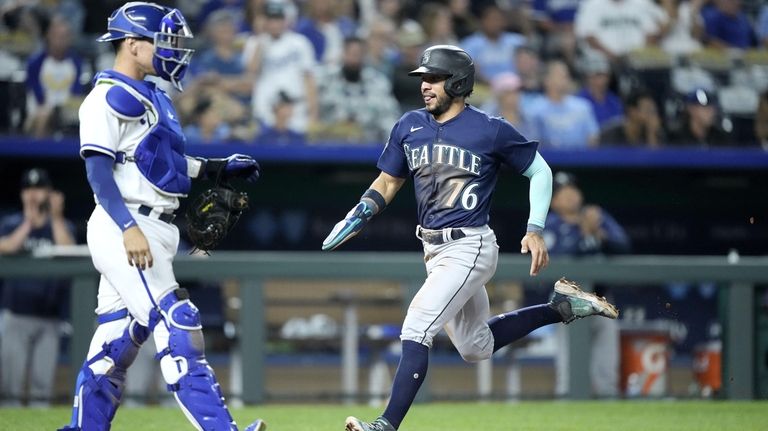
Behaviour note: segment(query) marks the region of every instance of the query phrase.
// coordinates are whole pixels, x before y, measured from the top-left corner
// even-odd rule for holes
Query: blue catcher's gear
[[[180,46],[184,40],[192,39],[193,35],[185,19],[179,10],[170,8],[147,2],[129,2],[113,12],[108,19],[108,31],[96,40],[100,42],[112,41],[127,38],[138,38],[151,40],[154,45],[154,54],[153,65],[158,76],[165,80],[169,81],[181,92],[181,83],[194,51]]]
[[[126,309],[117,312],[99,316],[99,326],[97,333],[101,332],[106,339],[100,351],[85,361],[77,377],[71,423],[58,431],[77,431],[81,430],[108,431],[122,397],[127,369],[134,361],[141,345],[145,342],[149,335],[148,329],[129,317]],[[121,334],[110,340],[113,334]]]
[[[212,370],[205,358],[202,328],[199,311],[188,298],[188,292],[183,289],[177,289],[159,300],[159,310],[155,309],[150,314],[150,328],[154,328],[156,339],[167,335],[168,339],[167,346],[155,356],[160,361],[161,371],[166,381],[168,390],[172,392],[188,419],[201,430],[238,430],[224,402],[220,387]]]
[[[134,80],[115,71],[101,71],[94,79],[94,85],[112,85],[107,94],[107,105],[115,115],[127,121],[140,121],[151,130],[139,143],[132,154],[117,152],[114,159],[118,163],[135,162],[138,169],[156,190],[166,195],[177,196],[186,196],[191,186],[191,181],[187,171],[188,165],[185,156],[185,139],[174,108],[168,96],[151,82]]]

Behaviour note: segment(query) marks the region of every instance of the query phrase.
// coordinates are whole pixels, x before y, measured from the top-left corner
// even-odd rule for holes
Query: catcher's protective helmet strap
[[[454,97],[465,97],[471,93],[474,85],[474,64],[472,59],[465,51],[458,47],[451,45],[436,45],[425,50],[422,56],[419,67],[413,71],[409,72],[409,76],[419,76],[425,73],[448,76],[445,85],[445,90],[448,95]]]

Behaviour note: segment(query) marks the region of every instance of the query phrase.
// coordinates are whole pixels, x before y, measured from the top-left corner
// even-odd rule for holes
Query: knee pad
[[[77,377],[72,417],[70,425],[60,430],[77,430],[84,429],[98,431],[109,430],[113,419],[122,397],[127,369],[134,361],[142,344],[148,338],[149,330],[132,319],[125,319],[128,315],[124,309],[120,312],[111,314],[111,321],[99,315],[100,326],[93,337],[104,337],[102,350],[85,361]]]
[[[168,331],[168,346],[158,346],[159,352],[156,357],[160,362],[161,369],[169,391],[173,392],[184,413],[190,421],[200,429],[209,430],[237,430],[235,423],[224,403],[220,388],[213,371],[205,359],[203,334],[199,311],[188,298],[188,293],[183,289],[178,289],[164,297],[159,303],[160,311],[153,311],[154,317],[150,315],[150,320],[158,322],[155,331]]]

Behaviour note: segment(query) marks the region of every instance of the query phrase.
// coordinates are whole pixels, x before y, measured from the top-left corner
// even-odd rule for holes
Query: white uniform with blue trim
[[[195,159],[185,156],[185,139],[170,97],[151,82],[134,79],[111,69],[96,75],[93,89],[80,108],[81,153],[97,204],[88,222],[88,244],[94,264],[101,274],[97,311],[99,324],[92,339],[88,355],[77,376],[71,420],[60,431],[108,431],[121,401],[127,373],[142,343],[153,334],[163,377],[185,415],[197,430],[237,431],[237,426],[227,408],[214,372],[205,359],[202,326],[198,309],[192,303],[186,290],[179,289],[173,273],[172,261],[179,244],[179,230],[171,223],[180,198],[186,196],[191,187],[191,178],[205,177],[200,171],[244,177],[254,182],[258,177],[258,163],[248,156],[236,154],[224,159]],[[108,32],[99,38],[99,42],[112,42],[124,39],[140,39],[152,42],[154,75],[171,82],[178,90],[193,50],[180,47],[184,39],[193,38],[188,26],[178,10],[147,2],[129,2],[113,12],[108,21]],[[148,243],[154,263],[145,269],[126,254],[124,233],[137,224]],[[246,431],[264,431],[264,421],[258,420],[246,427]],[[131,58],[121,45],[117,57]]]
[[[88,244],[95,266],[101,274],[97,309],[96,313],[101,315],[125,308],[144,326],[148,325],[150,310],[154,307],[145,289],[138,288],[145,284],[153,298],[159,299],[178,286],[173,273],[172,260],[177,251],[179,239],[179,231],[175,225],[162,221],[157,217],[163,212],[170,213],[179,207],[178,196],[159,191],[139,170],[136,163],[130,162],[123,163],[115,162],[114,179],[125,202],[148,241],[154,260],[154,266],[143,271],[143,281],[136,268],[126,264],[128,260],[123,243],[123,233],[102,207],[97,205],[88,222]],[[123,82],[105,79],[97,79],[94,88],[80,107],[80,152],[89,151],[100,152],[118,159],[133,155],[140,142],[145,139],[152,129],[151,125],[162,115],[173,123],[177,114],[173,111],[163,112],[151,104],[145,105],[146,111],[138,118],[132,118],[115,110],[107,101],[107,93],[115,85],[130,87]],[[154,209],[149,216],[139,214],[138,209],[141,204]],[[160,89],[160,97],[167,97]]]

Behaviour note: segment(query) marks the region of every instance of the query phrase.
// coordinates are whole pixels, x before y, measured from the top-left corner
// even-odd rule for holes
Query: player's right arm
[[[397,193],[405,182],[405,178],[396,177],[387,173],[382,171],[369,187],[370,190],[374,190],[382,196],[387,205],[392,201]]]
[[[345,218],[337,223],[324,241],[321,249],[325,251],[333,250],[359,233],[371,218],[382,211],[393,199],[396,194],[405,182],[405,178],[396,177],[382,171],[362,196],[359,202],[348,213]]]
[[[153,266],[153,258],[146,238],[126,206],[113,175],[113,168],[120,138],[120,121],[130,121],[132,117],[139,117],[139,107],[131,103],[130,99],[121,99],[120,95],[113,93],[108,96],[108,92],[121,87],[97,87],[85,100],[79,109],[80,125],[80,139],[81,143],[80,154],[85,160],[88,181],[98,202],[122,231],[125,250],[129,264],[142,269]]]
[[[394,127],[377,165],[381,169],[381,173],[364,193],[358,203],[347,214],[344,219],[337,223],[322,244],[322,250],[326,251],[333,250],[359,233],[371,218],[382,211],[393,199],[404,183],[408,173],[408,167],[398,132],[399,121]]]

